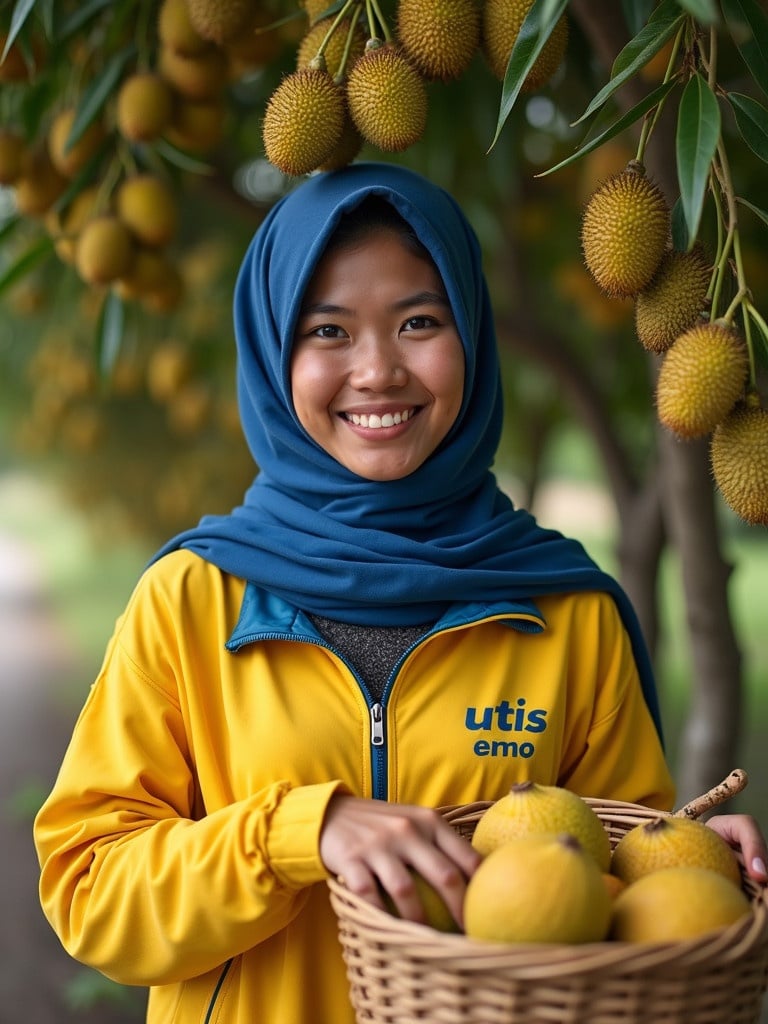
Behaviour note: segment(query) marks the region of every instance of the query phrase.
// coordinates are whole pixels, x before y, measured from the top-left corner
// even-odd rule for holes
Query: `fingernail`
[[[752,860],[752,868],[755,873],[761,874],[764,876],[768,874],[766,870],[766,866],[764,862],[761,858],[757,857]]]

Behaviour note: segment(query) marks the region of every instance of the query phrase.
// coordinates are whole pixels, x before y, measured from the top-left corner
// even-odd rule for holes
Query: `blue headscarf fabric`
[[[589,590],[607,590],[616,601],[631,638],[648,705],[658,725],[659,715],[649,659],[632,606],[615,580],[599,570],[579,543],[538,525],[529,513],[515,508],[498,487],[491,467],[500,438],[503,412],[496,339],[478,239],[452,196],[414,172],[392,164],[358,163],[339,171],[315,175],[282,198],[270,211],[249,246],[234,289],[234,319],[238,358],[238,395],[243,431],[259,471],[242,504],[226,516],[205,516],[196,527],[170,540],[154,558],[183,546],[227,572],[253,582],[307,612],[358,624],[396,625],[417,624],[437,619],[453,601],[527,600],[543,594]],[[441,445],[419,469],[403,479],[381,482],[358,477],[325,452],[302,428],[292,406],[290,380],[291,347],[304,293],[339,219],[368,196],[384,197],[409,224],[431,255],[443,279],[465,355],[465,390],[458,418]]]

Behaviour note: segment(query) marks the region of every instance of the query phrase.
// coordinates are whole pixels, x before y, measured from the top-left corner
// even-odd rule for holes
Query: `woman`
[[[592,795],[670,808],[674,792],[662,749],[652,677],[633,611],[616,582],[599,571],[578,544],[541,527],[500,493],[491,471],[502,419],[499,371],[490,309],[476,238],[453,199],[418,176],[393,165],[364,164],[309,179],[273,208],[248,249],[234,293],[239,395],[244,430],[259,471],[243,505],[228,516],[208,518],[164,547],[140,581],[110,643],[102,671],[81,714],[54,790],[36,820],[43,906],[70,954],[123,982],[150,986],[149,1021],[291,1024],[353,1021],[325,880],[332,873],[376,904],[387,892],[405,917],[424,919],[409,867],[437,886],[459,922],[464,889],[478,856],[430,807],[498,797],[525,777]],[[716,820],[759,877],[766,847],[752,819],[732,815]]]

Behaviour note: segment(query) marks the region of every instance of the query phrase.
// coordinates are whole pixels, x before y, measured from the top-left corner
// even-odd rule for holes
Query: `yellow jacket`
[[[148,1020],[153,1024],[343,1024],[354,1020],[319,852],[319,836],[326,806],[335,790],[430,806],[497,798],[522,779],[566,786],[579,793],[670,808],[674,793],[659,741],[641,693],[630,647],[611,598],[601,594],[550,596],[531,604],[455,605],[402,660],[379,705],[371,703],[351,668],[325,644],[305,614],[182,550],[160,559],[141,579],[107,649],[104,665],[81,713],[54,788],[35,821],[35,839],[42,867],[41,898],[46,914],[70,954],[120,982],[151,987]]]

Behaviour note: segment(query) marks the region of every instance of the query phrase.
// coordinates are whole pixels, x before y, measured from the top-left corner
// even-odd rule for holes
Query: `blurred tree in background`
[[[239,501],[255,470],[237,424],[230,302],[235,273],[251,235],[272,203],[309,170],[347,159],[392,159],[418,170],[456,194],[480,234],[493,296],[505,377],[507,413],[499,473],[517,479],[525,505],[534,501],[552,439],[574,417],[591,436],[617,510],[619,573],[639,612],[652,649],[659,640],[658,575],[663,552],[675,551],[683,580],[695,681],[679,778],[681,798],[705,791],[737,763],[742,725],[742,664],[728,599],[729,566],[723,555],[722,529],[735,523],[712,481],[709,434],[683,441],[656,419],[655,388],[664,356],[647,352],[636,340],[634,299],[602,292],[581,259],[583,209],[602,182],[641,159],[671,208],[671,240],[677,253],[703,242],[712,264],[707,297],[711,319],[726,316],[747,344],[749,406],[760,413],[768,330],[760,310],[768,279],[762,187],[768,155],[768,15],[759,0],[427,0],[260,0],[85,0],[0,1],[0,298],[4,305],[0,344],[0,454],[5,464],[33,464],[59,482],[109,540],[138,535],[151,547],[208,512],[226,511]],[[356,62],[383,52],[396,55],[373,106],[375,125],[352,120],[353,92],[338,106]],[[764,525],[768,516],[768,436],[763,422],[759,442],[744,458],[763,504],[753,521]],[[461,43],[453,68],[428,62],[446,41]],[[391,139],[389,114],[404,103],[407,137]],[[459,19],[431,36],[423,26],[445,10]],[[282,161],[308,161],[301,173],[280,170]],[[643,223],[637,224],[637,249],[643,249]]]

